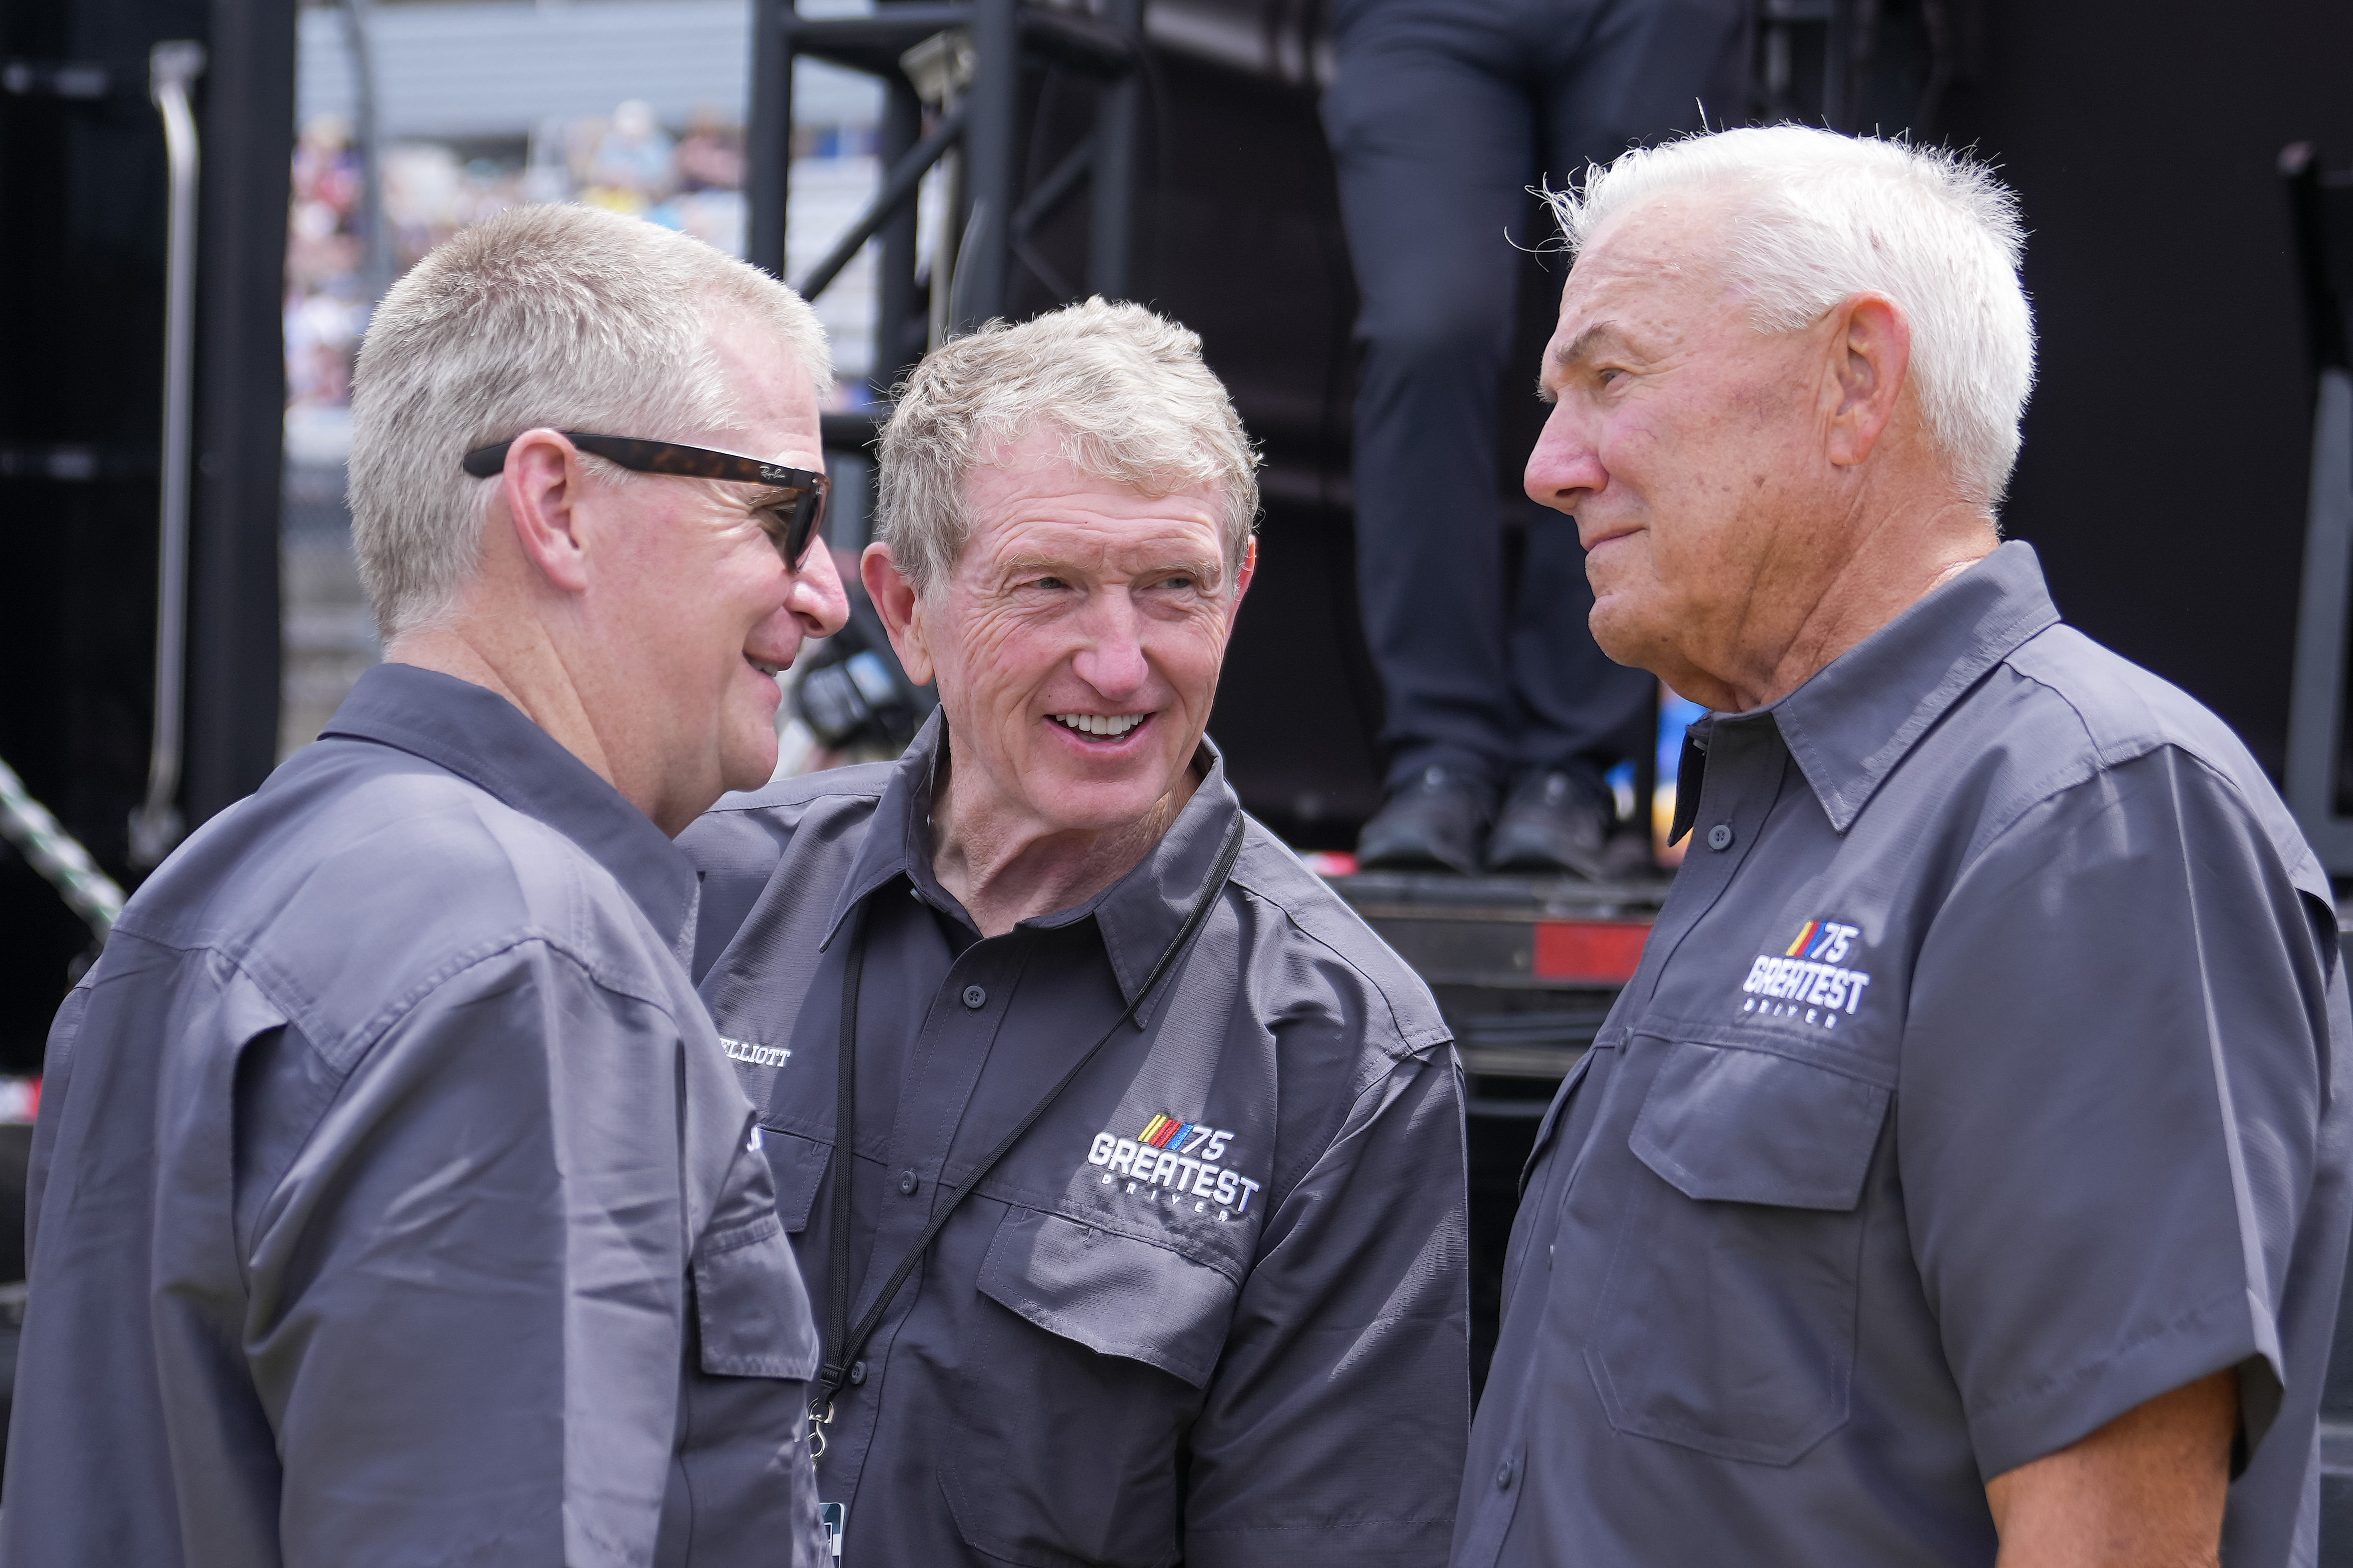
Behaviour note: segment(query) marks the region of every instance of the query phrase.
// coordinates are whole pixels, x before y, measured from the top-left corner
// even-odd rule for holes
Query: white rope
[[[120,915],[125,897],[121,888],[97,867],[82,846],[66,832],[52,815],[27,793],[19,776],[4,762],[0,762],[0,832],[57,890],[103,942]]]

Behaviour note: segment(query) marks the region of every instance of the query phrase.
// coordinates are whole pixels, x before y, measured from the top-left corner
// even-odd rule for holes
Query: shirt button
[[[967,1008],[976,1010],[984,1006],[987,1001],[987,991],[979,984],[972,984],[965,988],[962,994],[963,1003]]]
[[[897,1185],[902,1194],[912,1195],[918,1190],[919,1179],[914,1170],[909,1169],[902,1172],[898,1178]]]
[[[862,1385],[867,1377],[867,1364],[860,1359],[853,1363],[848,1373],[848,1381],[852,1385]]]
[[[1708,846],[1712,850],[1724,851],[1732,846],[1735,837],[1734,830],[1728,823],[1718,823],[1708,830],[1706,840]]]
[[[1507,1458],[1503,1462],[1496,1475],[1496,1486],[1501,1490],[1508,1490],[1514,1482],[1516,1472],[1516,1466],[1514,1460]]]

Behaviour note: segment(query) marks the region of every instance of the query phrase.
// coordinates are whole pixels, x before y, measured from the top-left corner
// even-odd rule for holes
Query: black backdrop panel
[[[196,92],[203,152],[187,769],[182,804],[194,823],[256,786],[271,762],[277,709],[277,497],[282,377],[279,314],[292,112],[293,3],[273,0],[14,0],[0,11],[0,60],[16,64],[0,100],[0,519],[10,553],[0,577],[0,753],[116,879],[130,884],[125,823],[144,790],[152,723],[166,189],[160,119],[148,99],[147,50],[163,38],[205,41],[212,62]],[[37,1071],[46,1028],[90,934],[19,858],[0,847],[0,1072]],[[100,68],[67,75],[68,94],[56,91],[58,66]]]
[[[2005,525],[2042,553],[2061,612],[2092,636],[2183,686],[2227,719],[2276,777],[2283,762],[2306,495],[2312,394],[2277,154],[2291,141],[2316,141],[2334,165],[2353,162],[2353,6],[2277,0],[2221,7],[2168,0],[1988,0],[1976,81],[1948,100],[1949,139],[1993,157],[2022,195],[2031,232],[2024,277],[2036,306],[2042,359]]]

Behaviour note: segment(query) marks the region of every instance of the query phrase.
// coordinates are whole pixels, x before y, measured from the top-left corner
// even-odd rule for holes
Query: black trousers
[[[1547,214],[1538,227],[1531,185],[1556,185],[1640,142],[1745,111],[1746,0],[1340,0],[1336,71],[1323,105],[1363,306],[1356,329],[1363,359],[1356,412],[1355,480],[1361,610],[1388,702],[1383,740],[1391,785],[1441,762],[1502,780],[1525,769],[1565,769],[1592,778],[1639,743],[1653,679],[1609,662],[1586,625],[1592,600],[1572,519],[1498,495],[1498,395],[1513,341],[1522,255],[1506,233],[1531,246],[1557,236]],[[1527,547],[1514,604],[1504,604],[1502,531],[1506,505],[1528,519]],[[1537,363],[1508,369],[1531,395]]]

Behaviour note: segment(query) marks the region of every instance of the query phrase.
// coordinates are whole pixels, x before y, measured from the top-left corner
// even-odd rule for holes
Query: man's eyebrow
[[[1545,367],[1548,375],[1556,375],[1571,365],[1588,357],[1597,344],[1605,338],[1623,340],[1614,321],[1603,321],[1588,326],[1565,347],[1551,351],[1546,355]]]
[[[1552,385],[1565,376],[1570,367],[1585,359],[1606,339],[1623,342],[1623,338],[1613,321],[1604,320],[1588,326],[1565,347],[1546,350],[1535,390],[1536,398],[1542,403],[1552,404],[1557,400]]]

